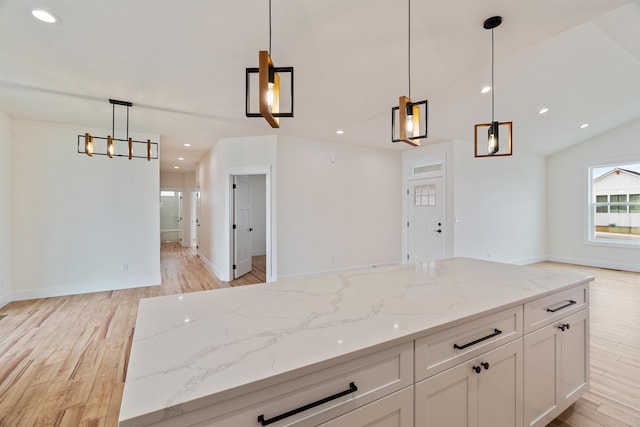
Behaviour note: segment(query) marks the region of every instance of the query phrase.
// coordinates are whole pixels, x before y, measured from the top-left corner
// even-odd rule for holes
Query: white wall
[[[526,264],[546,259],[546,214],[545,193],[546,189],[545,166],[545,158],[519,151],[515,142],[513,156],[476,158],[473,153],[473,144],[468,142],[454,141],[454,219],[459,218],[460,223],[455,223],[454,240],[454,255],[521,264]]]
[[[400,153],[354,145],[332,143],[279,136],[277,147],[277,175],[278,269],[279,277],[291,276],[379,264],[399,263],[401,251],[401,207],[402,197]]]
[[[586,238],[587,228],[587,216],[586,209],[588,200],[587,185],[588,176],[587,167],[595,163],[640,161],[640,143],[638,139],[640,132],[640,120],[636,120],[549,157],[547,161],[547,203],[549,207],[547,221],[549,225],[547,233],[549,255],[552,260],[594,266],[640,271],[640,247],[632,247],[606,246],[588,243]]]
[[[252,244],[252,256],[266,255],[266,175],[250,175],[249,177],[251,192],[251,226],[253,230],[251,234]]]
[[[23,120],[13,120],[14,137],[12,143],[13,223],[13,300],[160,284],[159,241],[159,162],[137,159],[109,158],[105,156],[88,157],[77,153],[77,135],[88,131],[94,135],[106,135],[109,130]],[[154,135],[132,135],[136,139],[159,139]]]
[[[231,263],[231,257],[229,251],[231,235],[230,220],[230,213],[228,209],[230,175],[241,175],[257,173],[264,174],[263,167],[269,170],[272,178],[270,182],[271,198],[275,197],[275,188],[274,183],[276,156],[276,136],[271,136],[222,139],[200,161],[197,168],[197,184],[201,192],[198,233],[199,255],[212,272],[221,280],[230,280],[229,270]],[[273,243],[268,241],[267,244],[271,244],[271,254],[267,258],[268,268],[271,274],[276,274],[274,262],[277,255]],[[268,220],[274,234],[276,226],[274,215]]]
[[[12,282],[12,256],[11,243],[12,239],[11,182],[11,142],[12,138],[11,121],[9,117],[0,112],[0,308],[10,302],[10,298]]]

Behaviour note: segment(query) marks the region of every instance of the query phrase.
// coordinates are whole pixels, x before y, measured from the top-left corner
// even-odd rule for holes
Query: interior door
[[[234,225],[233,231],[234,239],[234,279],[251,272],[251,257],[252,253],[251,240],[251,229],[250,225],[251,217],[251,190],[249,177],[245,175],[243,176],[234,176],[233,185]]]
[[[419,262],[446,258],[446,245],[445,208],[446,198],[442,186],[442,177],[434,177],[408,181],[408,208],[407,259],[411,262]]]

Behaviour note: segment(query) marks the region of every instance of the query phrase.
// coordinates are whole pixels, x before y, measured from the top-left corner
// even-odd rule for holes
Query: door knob
[[[434,230],[434,232],[441,233],[442,233],[442,230],[440,229],[436,230]]]
[[[250,233],[252,230],[253,232],[253,228],[249,228]]]

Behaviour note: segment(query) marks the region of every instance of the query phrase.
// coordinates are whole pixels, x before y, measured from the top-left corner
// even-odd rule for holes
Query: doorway
[[[446,195],[444,190],[441,176],[408,180],[407,201],[408,201],[407,216],[407,262],[420,262],[446,258],[446,230],[445,217]]]
[[[267,174],[235,174],[230,176],[230,217],[231,221],[230,255],[231,267],[230,280],[251,276],[255,278],[260,278],[259,282],[269,281],[269,255],[268,244],[270,233],[270,224],[268,210],[268,179]]]
[[[181,215],[181,207],[182,192],[174,191],[160,190],[160,241],[164,243],[167,242],[180,242],[181,238],[181,229],[180,225]]]

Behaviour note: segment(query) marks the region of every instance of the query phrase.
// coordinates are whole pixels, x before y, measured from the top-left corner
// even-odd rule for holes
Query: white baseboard
[[[619,270],[636,272],[640,272],[640,265],[636,264],[630,264],[607,261],[576,258],[556,256],[549,256],[546,260],[557,262],[586,266]]]
[[[263,250],[253,250],[252,252],[252,256],[266,256],[266,250],[262,249]]]
[[[548,260],[548,257],[544,256],[538,256],[536,257],[524,258],[510,261],[509,263],[517,265],[528,265],[546,261]]]
[[[119,281],[110,281],[87,284],[60,287],[42,288],[19,291],[15,291],[10,294],[10,301],[16,301],[43,298],[80,294],[118,290],[160,285],[161,281],[161,275],[151,277],[131,279]]]
[[[213,263],[204,256],[202,254],[198,253],[198,257],[200,260],[205,266],[218,280],[222,282],[226,282],[230,280],[224,279],[224,278],[220,273],[220,272],[213,264]]]
[[[0,295],[0,309],[4,308],[3,307],[11,302],[12,302],[11,296],[10,294]]]

